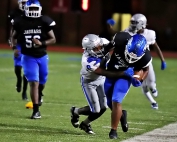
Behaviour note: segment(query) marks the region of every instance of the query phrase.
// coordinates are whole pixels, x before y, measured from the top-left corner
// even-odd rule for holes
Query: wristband
[[[44,41],[42,41],[42,46],[46,46],[46,42]]]

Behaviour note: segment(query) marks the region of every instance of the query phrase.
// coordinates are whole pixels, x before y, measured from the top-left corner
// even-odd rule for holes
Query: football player
[[[100,70],[105,68],[105,66],[100,67],[100,64],[103,60],[108,61],[109,59],[109,53],[104,50],[104,46],[108,45],[109,41],[94,34],[87,34],[82,40],[82,46],[84,50],[81,61],[82,67],[80,72],[81,76],[80,83],[81,81],[81,86],[84,94],[89,105],[90,106],[80,107],[82,108],[72,107],[71,110],[71,121],[72,125],[76,128],[80,127],[79,128],[89,134],[94,134],[94,133],[91,127],[90,123],[97,119],[106,111],[107,105],[106,96],[104,92],[104,87],[105,77],[103,76],[108,76],[112,78],[116,78],[120,76],[129,76],[133,75],[133,70],[129,70],[122,72],[123,71],[117,72],[104,72],[104,70],[101,71],[101,75],[99,75],[95,73],[95,69]],[[79,115],[86,115],[88,116],[79,126]],[[104,62],[103,63],[104,66]]]
[[[23,100],[27,100],[27,93],[26,95],[27,88],[27,84],[28,84],[27,80],[23,74],[23,80],[22,82],[21,69],[22,71],[21,59],[22,55],[20,51],[21,51],[21,49],[20,45],[16,45],[17,49],[14,49],[14,70],[17,80],[16,84],[16,88],[17,92],[21,92],[21,85],[23,81],[22,97]],[[8,17],[12,23],[14,18],[15,19],[17,17],[24,15],[24,6],[27,1],[28,0],[18,0],[18,2],[19,8],[17,10],[13,11],[12,10],[8,16]],[[10,33],[9,43],[10,47],[12,47],[11,40],[12,35],[13,31],[13,26],[11,26]]]
[[[154,48],[158,55],[161,60],[161,70],[164,70],[166,67],[166,63],[163,55],[156,41],[156,34],[154,30],[146,29],[147,21],[146,17],[142,14],[136,14],[134,15],[133,15],[130,21],[130,26],[126,29],[123,31],[130,33],[128,34],[133,35],[136,33],[143,35],[146,38],[148,46],[148,50],[150,50],[151,45]],[[149,72],[147,77],[143,83],[142,86],[142,91],[144,95],[148,98],[151,104],[151,107],[154,109],[158,109],[158,105],[157,103],[152,96],[156,97],[158,96],[158,92],[156,87],[156,83],[155,74],[152,63],[151,63],[149,67]]]
[[[24,72],[25,76],[27,79],[30,85],[30,93],[31,99],[33,103],[33,112],[31,116],[31,119],[36,119],[41,118],[41,115],[39,109],[39,103],[40,95],[38,91],[42,91],[44,88],[48,75],[48,62],[49,58],[46,50],[48,45],[53,44],[56,42],[55,36],[53,30],[54,25],[55,27],[55,23],[50,17],[42,15],[41,16],[42,7],[39,1],[37,0],[28,0],[25,5],[24,10],[25,11],[25,15],[20,17],[15,18],[13,23],[14,33],[13,31],[12,41],[13,49],[17,49],[17,47],[15,41],[17,38],[17,42],[21,47],[21,53],[23,54],[22,59],[22,65]]]
[[[136,71],[140,71],[141,69],[145,72],[144,73],[141,80],[140,81],[130,76],[122,76],[118,78],[114,78],[106,77],[106,79],[104,85],[105,95],[106,93],[108,107],[112,110],[111,117],[111,129],[109,134],[109,138],[112,139],[116,139],[118,138],[117,133],[117,129],[119,122],[120,119],[122,115],[122,106],[121,104],[123,100],[127,94],[130,88],[131,84],[135,87],[139,87],[147,76],[149,69],[149,64],[151,63],[152,59],[149,49],[148,51],[146,48],[147,43],[145,37],[139,34],[132,36],[129,33],[125,32],[119,32],[117,33],[116,33],[112,41],[104,48],[114,48],[110,59],[108,63],[107,64],[107,70],[105,70],[110,72],[115,71],[124,71],[131,67]],[[96,69],[95,72],[98,74],[100,74],[99,70]],[[126,129],[126,126],[128,130],[128,124],[124,123]]]
[[[130,33],[128,34],[133,35],[137,33],[142,35],[146,38],[148,46],[148,50],[150,50],[151,45],[154,48],[158,55],[161,60],[161,70],[164,70],[166,67],[166,63],[163,55],[156,41],[156,34],[154,30],[146,29],[147,21],[146,17],[142,14],[136,14],[134,15],[133,15],[130,21],[130,26],[126,29],[123,31]],[[152,96],[156,97],[158,96],[158,92],[156,87],[156,83],[155,74],[152,63],[151,63],[149,67],[149,72],[147,78],[143,82],[142,86],[142,90],[143,94],[147,97],[151,104],[151,107],[154,109],[158,109],[158,105],[157,103]],[[110,33],[116,33],[112,29],[113,24],[112,19],[108,19],[107,22],[109,25]]]

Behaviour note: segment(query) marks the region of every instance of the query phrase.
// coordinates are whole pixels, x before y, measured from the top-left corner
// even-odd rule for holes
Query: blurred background
[[[48,15],[56,21],[55,33],[57,40],[57,45],[68,46],[80,46],[81,40],[86,34],[91,33],[97,34],[105,38],[112,39],[108,32],[106,21],[107,19],[112,18],[116,21],[116,25],[113,28],[118,31],[125,29],[129,26],[129,21],[131,16],[136,13],[140,13],[144,14],[147,18],[148,24],[147,28],[152,29],[156,31],[157,38],[157,42],[162,50],[169,51],[177,51],[177,42],[176,44],[177,34],[176,35],[177,28],[176,24],[177,22],[177,18],[175,17],[177,12],[177,0],[40,0],[41,4],[43,8],[43,14]],[[0,43],[6,43],[9,36],[9,29],[10,25],[7,16],[10,11],[18,7],[17,0],[1,0],[0,11],[0,20],[1,18],[0,27],[0,32],[1,34],[0,39]]]

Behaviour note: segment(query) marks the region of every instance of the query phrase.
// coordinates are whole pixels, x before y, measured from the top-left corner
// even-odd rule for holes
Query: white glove
[[[93,62],[88,63],[86,67],[87,69],[87,71],[92,72],[96,70],[100,65],[100,63],[97,63],[96,65],[96,61],[91,61]]]

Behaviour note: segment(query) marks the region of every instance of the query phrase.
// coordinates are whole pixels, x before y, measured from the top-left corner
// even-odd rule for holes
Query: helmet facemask
[[[87,52],[92,56],[97,57],[97,58],[102,57],[104,56],[103,52],[104,48],[103,47],[103,43],[102,39],[98,36],[93,34],[89,34],[85,36],[82,41],[82,45],[83,49]]]
[[[26,5],[25,8],[25,15],[28,17],[33,18],[37,18],[41,17],[41,15],[42,7],[40,5],[32,4],[29,6]]]
[[[125,48],[124,54],[125,56],[125,60],[129,63],[134,63],[141,59],[144,55],[147,47],[147,43],[145,38],[141,35],[137,34],[135,35],[130,39],[129,40]]]

